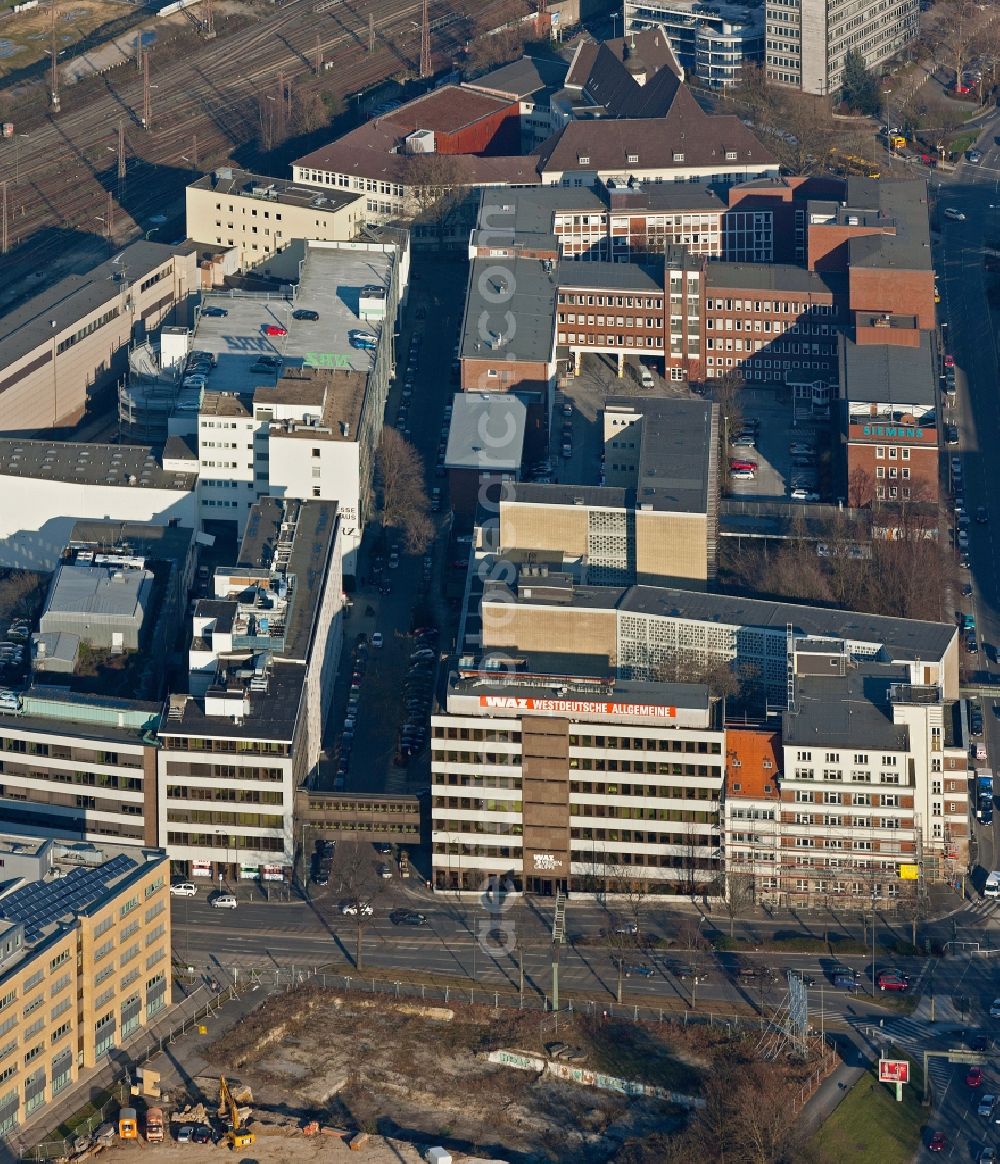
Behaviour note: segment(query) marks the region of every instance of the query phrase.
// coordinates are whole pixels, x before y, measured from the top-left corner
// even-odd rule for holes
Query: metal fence
[[[48,1161],[68,1156],[76,1149],[80,1141],[90,1138],[103,1122],[116,1122],[119,1109],[128,1096],[135,1069],[162,1053],[168,1045],[197,1027],[207,1018],[216,1016],[223,1005],[235,997],[235,992],[230,988],[197,1003],[196,1007],[178,1016],[164,1032],[156,1034],[144,1029],[135,1042],[119,1050],[112,1062],[116,1068],[110,1082],[102,1085],[96,1075],[89,1085],[91,1100],[81,1100],[78,1108],[60,1121],[60,1126],[70,1126],[74,1129],[71,1135],[64,1137],[50,1136],[30,1146],[26,1141],[29,1134],[14,1132],[5,1141],[11,1157],[22,1161]],[[80,1113],[93,1106],[93,1096],[111,1094],[92,1114],[78,1120]],[[200,987],[195,994],[176,1005],[180,1011],[205,987]]]

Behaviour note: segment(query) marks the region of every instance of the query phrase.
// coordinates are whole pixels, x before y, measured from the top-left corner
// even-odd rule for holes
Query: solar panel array
[[[34,883],[14,892],[0,902],[0,916],[14,923],[24,923],[26,943],[38,940],[47,926],[67,914],[76,915],[101,898],[109,889],[112,882],[126,873],[139,867],[139,862],[121,853],[97,868],[75,868],[67,875],[54,881]]]

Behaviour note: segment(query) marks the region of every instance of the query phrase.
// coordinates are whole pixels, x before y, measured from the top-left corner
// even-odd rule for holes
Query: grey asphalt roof
[[[606,509],[625,509],[629,493],[623,488],[582,484],[541,484],[520,482],[514,484],[504,496],[504,500],[522,504],[555,505],[570,505],[581,504],[587,507]]]
[[[106,552],[122,545],[127,545],[130,553],[160,560],[171,560],[181,565],[186,559],[194,533],[192,529],[180,526],[162,525],[140,522],[126,522],[110,519],[100,520],[94,519],[77,521],[70,534],[69,544]]]
[[[525,98],[546,88],[561,87],[565,81],[569,63],[561,59],[531,57],[526,55],[515,61],[495,69],[470,81],[465,81],[462,87],[480,90],[497,95],[507,95],[518,98]]]
[[[747,264],[710,260],[706,266],[706,291],[713,291],[726,288],[818,294],[816,293],[843,294],[847,289],[847,274],[813,271],[789,264]]]
[[[733,627],[759,627],[784,632],[789,623],[797,634],[848,640],[854,642],[886,646],[894,660],[941,658],[957,634],[956,625],[745,597],[640,585],[628,588],[580,586],[574,588],[572,605],[595,610],[613,608],[629,613],[654,615]]]
[[[846,221],[854,208],[877,211],[878,221],[895,226],[895,234],[862,237],[849,240],[848,247],[849,265],[854,266],[870,266],[914,270],[930,270],[933,265],[930,243],[926,182],[922,179],[872,179],[853,177],[848,179],[845,202],[838,212],[839,221]]]
[[[488,360],[493,352],[500,361],[516,358],[540,362],[548,361],[553,353],[557,283],[555,269],[547,270],[541,261],[517,257],[512,259],[477,258],[471,265],[462,334],[461,355],[467,359]],[[513,327],[508,323],[508,312],[513,316]]]
[[[0,368],[4,368],[44,344],[51,345],[53,336],[59,336],[81,319],[122,296],[120,277],[124,271],[129,283],[135,283],[167,261],[171,255],[189,253],[193,247],[187,243],[177,247],[148,241],[139,241],[124,248],[116,257],[119,261],[110,260],[96,266],[84,275],[69,275],[24,303],[3,314],[0,320]]]
[[[840,396],[847,401],[930,407],[936,400],[937,379],[928,332],[920,332],[920,343],[918,348],[894,344],[858,344],[844,334],[840,337]]]
[[[0,476],[36,477],[41,479],[127,487],[189,490],[193,488],[196,475],[163,470],[160,460],[149,446],[46,441],[0,438]]]
[[[471,468],[483,471],[517,471],[521,466],[527,409],[522,401],[510,393],[456,393],[453,398],[452,412],[445,458],[446,469]]]
[[[664,289],[662,265],[657,273],[642,267],[636,263],[584,262],[574,259],[568,259],[558,262],[557,277],[560,288],[605,288],[656,293],[662,294]]]
[[[909,734],[907,726],[893,724],[889,699],[889,687],[905,681],[907,677],[904,668],[882,665],[860,667],[842,676],[803,677],[797,680],[794,707],[782,714],[782,738],[785,744],[902,750],[908,746]]]
[[[631,406],[642,414],[642,431],[636,495],[636,507],[650,506],[657,511],[706,513],[710,507],[710,465],[715,431],[712,424],[713,406],[710,402],[668,398],[637,399],[633,397],[608,398],[605,406],[620,405]]]
[[[597,189],[590,187],[557,187],[516,188],[490,187],[483,189],[476,230],[484,232],[488,241],[494,246],[513,245],[517,236],[527,234],[551,236],[554,215],[558,211],[600,213],[606,209],[606,203]]]

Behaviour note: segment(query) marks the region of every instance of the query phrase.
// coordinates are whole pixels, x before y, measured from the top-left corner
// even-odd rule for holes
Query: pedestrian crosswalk
[[[926,1046],[930,1040],[952,1029],[959,1029],[957,1024],[934,1022],[909,1016],[888,1016],[880,1020],[860,1017],[853,1020],[852,1024],[859,1032],[875,1042],[883,1044],[892,1044],[902,1047]]]

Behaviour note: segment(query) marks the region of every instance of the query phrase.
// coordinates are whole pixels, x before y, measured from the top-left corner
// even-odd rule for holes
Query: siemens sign
[[[873,437],[923,439],[924,429],[917,427],[909,427],[874,425],[863,425],[863,435]]]

